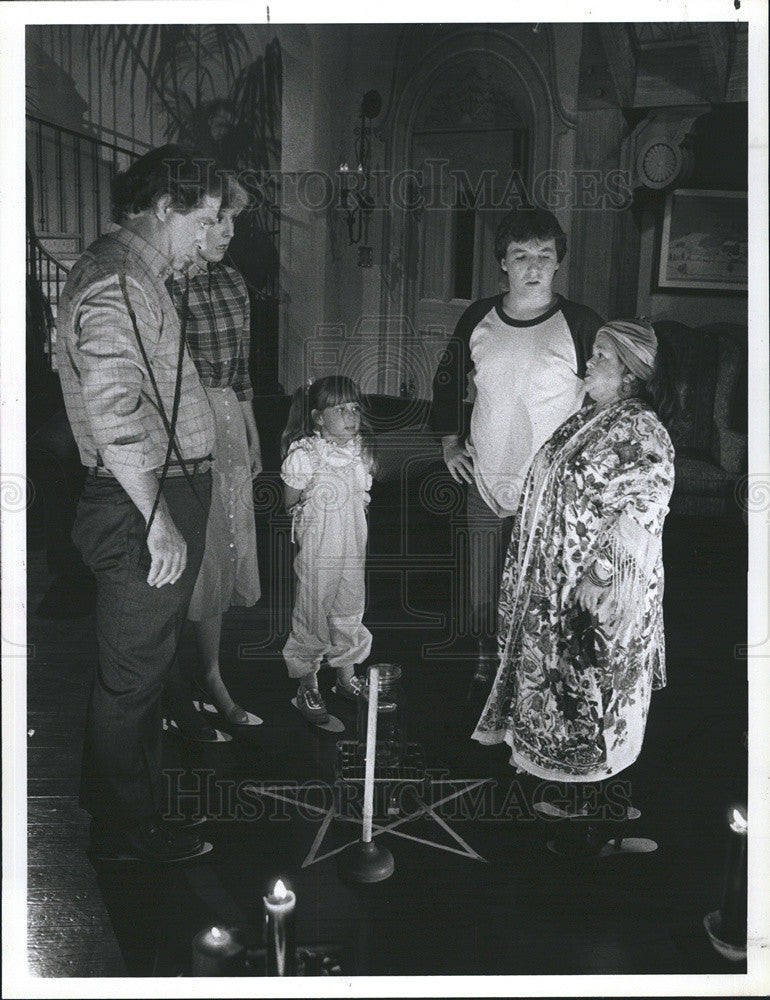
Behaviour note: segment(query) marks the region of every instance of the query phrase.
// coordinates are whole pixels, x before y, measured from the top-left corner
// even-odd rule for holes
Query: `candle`
[[[235,974],[244,952],[244,946],[237,940],[237,932],[232,928],[222,928],[215,926],[198,932],[192,943],[192,976],[226,976]]]
[[[723,942],[738,945],[746,945],[747,897],[747,820],[743,811],[736,806],[732,811],[729,824],[727,856],[726,860],[724,889],[721,907],[721,917],[718,935]]]
[[[372,836],[373,805],[378,703],[379,691],[379,665],[374,665],[369,669],[368,688],[368,709],[367,724],[365,770],[363,820],[362,839],[365,844],[371,842]]]
[[[296,898],[294,893],[284,885],[283,881],[279,879],[268,896],[263,897],[265,912],[266,972],[267,976],[295,976],[296,949],[295,944],[295,910]]]

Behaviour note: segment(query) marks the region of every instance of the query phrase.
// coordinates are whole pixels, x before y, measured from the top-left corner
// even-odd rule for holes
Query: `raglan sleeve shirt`
[[[439,361],[432,387],[432,401],[428,421],[431,428],[439,436],[455,435],[464,436],[467,432],[464,403],[468,389],[468,380],[473,368],[470,347],[470,339],[474,329],[494,305],[498,296],[473,302],[461,316],[449,341]]]

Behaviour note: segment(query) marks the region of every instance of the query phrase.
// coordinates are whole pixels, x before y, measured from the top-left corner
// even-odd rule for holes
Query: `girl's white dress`
[[[281,477],[287,485],[303,493],[293,512],[293,535],[299,546],[294,565],[297,581],[291,633],[283,651],[290,677],[300,677],[316,671],[324,654],[332,668],[348,667],[363,662],[370,653],[372,635],[362,623],[365,603],[365,564],[367,533],[366,512],[372,480],[371,471],[358,436],[342,447],[316,434],[292,443],[282,465]]]

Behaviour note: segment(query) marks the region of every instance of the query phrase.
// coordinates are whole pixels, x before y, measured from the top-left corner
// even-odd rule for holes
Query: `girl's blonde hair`
[[[320,377],[308,385],[300,386],[293,394],[289,415],[281,439],[281,457],[285,458],[291,445],[302,438],[312,436],[318,428],[312,412],[346,403],[356,403],[361,411],[360,433],[362,440],[362,450],[371,470],[374,472],[375,464],[372,429],[365,415],[363,398],[356,383],[348,377],[340,374]]]

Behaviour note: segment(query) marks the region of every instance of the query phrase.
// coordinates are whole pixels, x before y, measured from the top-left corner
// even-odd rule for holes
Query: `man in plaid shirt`
[[[202,556],[211,490],[209,465],[214,433],[212,412],[194,366],[183,346],[180,322],[163,282],[171,271],[183,269],[193,258],[195,244],[217,220],[221,199],[221,178],[206,162],[178,146],[167,146],[144,155],[113,182],[113,208],[121,228],[93,242],[73,268],[59,304],[58,364],[68,416],[88,473],[72,536],[96,578],[98,661],[88,709],[81,786],[81,805],[92,814],[91,845],[95,859],[172,862],[194,857],[209,849],[193,831],[175,829],[161,819],[161,692],[171,666]]]

